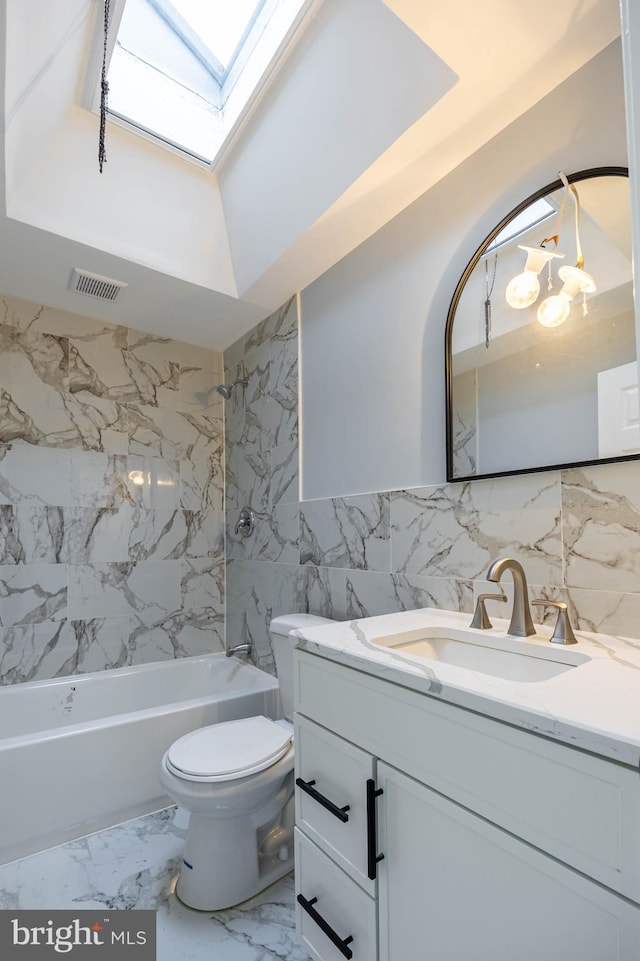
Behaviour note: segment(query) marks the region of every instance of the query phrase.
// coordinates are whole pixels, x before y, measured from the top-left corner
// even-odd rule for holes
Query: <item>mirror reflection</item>
[[[630,194],[625,167],[565,176],[529,200],[501,223],[475,254],[454,294],[447,325],[448,435],[448,480],[640,455],[640,422],[638,414],[638,373],[632,279]]]

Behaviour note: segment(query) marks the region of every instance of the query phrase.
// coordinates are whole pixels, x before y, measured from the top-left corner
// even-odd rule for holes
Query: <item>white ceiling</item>
[[[108,134],[108,163],[101,178],[96,163],[97,119],[81,105],[90,44],[100,6],[98,0],[5,0],[0,34],[4,112],[0,174],[5,187],[0,212],[0,292],[222,350],[286,298],[315,279],[614,40],[620,33],[618,0],[539,0],[534,9],[514,0],[385,0],[328,0],[313,3],[308,23],[216,172],[202,169],[112,124]],[[129,283],[120,304],[104,305],[68,292],[65,287],[74,265]],[[322,83],[316,67],[322,61],[330,63],[332,84]],[[361,38],[346,49],[340,39],[361,24]],[[373,73],[381,36],[386,39],[386,56]],[[335,110],[344,99],[350,111],[340,127]],[[309,135],[323,124],[320,150]]]

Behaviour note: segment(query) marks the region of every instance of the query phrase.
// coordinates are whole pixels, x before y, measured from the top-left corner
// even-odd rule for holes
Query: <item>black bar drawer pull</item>
[[[338,949],[345,958],[350,959],[354,956],[348,945],[353,941],[353,936],[342,939],[321,915],[317,912],[313,906],[318,901],[317,897],[307,900],[302,894],[298,894],[297,901],[302,907],[317,924],[325,934]]]
[[[328,810],[341,821],[345,824],[349,819],[348,815],[346,812],[350,810],[350,805],[339,807],[315,789],[313,786],[317,782],[314,780],[304,781],[300,776],[296,780],[296,785],[303,791],[315,800],[322,806]]]
[[[377,854],[377,821],[376,798],[383,794],[383,789],[376,790],[374,779],[367,779],[366,786],[367,826],[367,853],[368,879],[375,880],[377,876],[377,863],[384,859],[384,854]]]

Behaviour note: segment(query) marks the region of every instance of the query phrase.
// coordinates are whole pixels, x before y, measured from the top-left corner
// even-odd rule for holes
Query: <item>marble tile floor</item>
[[[112,910],[152,909],[157,911],[157,961],[302,961],[308,961],[308,956],[298,943],[295,932],[293,876],[289,876],[240,906],[214,913],[192,911],[179,902],[174,893],[185,832],[174,825],[175,808],[172,807],[0,866],[0,909],[86,909],[101,907]]]

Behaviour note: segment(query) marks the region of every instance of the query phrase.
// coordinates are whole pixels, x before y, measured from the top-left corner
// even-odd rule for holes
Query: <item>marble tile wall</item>
[[[223,408],[220,397],[210,389],[222,379],[222,356],[202,348],[6,297],[0,299],[0,683],[12,683],[220,650],[224,632]]]
[[[226,483],[227,638],[229,645],[253,640],[256,664],[271,672],[274,668],[267,628],[271,617],[298,608],[301,576],[299,538],[300,517],[298,463],[298,305],[295,296],[227,350],[224,355],[225,381],[241,380],[246,384],[236,388],[225,408]],[[241,538],[234,531],[241,507],[251,506],[256,514],[256,530],[250,538]]]
[[[379,493],[301,502],[297,500],[297,309],[293,300],[225,352],[225,375],[248,380],[246,391],[227,407],[227,627],[229,643],[254,641],[257,663],[268,670],[274,670],[267,629],[271,617],[297,609],[342,620],[428,606],[471,612],[478,592],[497,589],[483,579],[490,564],[496,557],[510,555],[521,561],[528,575],[531,597],[566,600],[577,628],[640,638],[640,461]],[[246,503],[257,511],[256,533],[245,541],[233,533],[239,509]],[[503,605],[490,601],[487,608],[496,616],[505,616]],[[506,596],[512,595],[509,576],[503,585]],[[543,618],[550,623],[556,616],[549,608]]]

